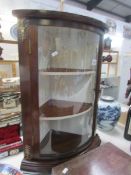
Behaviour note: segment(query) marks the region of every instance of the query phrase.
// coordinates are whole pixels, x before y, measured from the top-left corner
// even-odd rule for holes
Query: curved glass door
[[[64,27],[60,27],[38,26],[38,44],[39,86],[39,120],[40,126],[39,130],[40,134],[40,152],[41,156],[64,155],[76,150],[88,142],[91,137],[92,133],[93,112],[93,108],[95,96],[96,71],[97,67],[97,59],[99,40],[99,35],[89,31],[71,28]]]

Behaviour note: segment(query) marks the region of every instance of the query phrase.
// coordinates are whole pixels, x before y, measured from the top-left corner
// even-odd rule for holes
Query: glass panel
[[[95,86],[95,81],[97,62],[97,56],[99,40],[99,36],[96,34],[89,31],[63,27],[55,27],[39,26],[38,31],[38,53],[39,75],[39,92],[40,134],[40,154],[43,156],[56,155],[60,155],[61,152],[63,155],[68,153],[88,142],[92,134],[93,105],[94,103],[95,94],[94,90]]]

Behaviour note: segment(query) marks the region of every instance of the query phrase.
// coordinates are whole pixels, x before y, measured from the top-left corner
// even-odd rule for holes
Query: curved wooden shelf
[[[93,108],[91,106],[88,110],[75,114],[70,115],[66,116],[58,117],[40,117],[40,120],[60,120],[67,119],[79,116],[84,114],[88,112]]]
[[[0,40],[0,43],[13,44],[18,44],[18,42],[14,40]]]
[[[44,75],[80,75],[93,74],[96,72],[94,71],[90,71],[86,72],[42,72],[39,74]]]
[[[44,104],[44,105],[40,107],[40,120],[60,120],[67,119],[75,117],[80,116],[88,112],[92,109],[92,104],[90,103],[75,102],[60,100],[56,100],[52,99],[48,101]]]
[[[90,69],[73,69],[59,68],[51,68],[49,69],[40,70],[40,74],[43,75],[80,75],[93,74],[96,72]]]

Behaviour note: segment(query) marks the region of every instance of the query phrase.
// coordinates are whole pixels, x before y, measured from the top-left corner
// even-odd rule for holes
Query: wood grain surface
[[[131,157],[124,152],[117,148],[117,147],[110,143],[107,143],[103,145],[83,155],[77,157],[71,160],[64,163],[53,168],[52,173],[54,175],[63,175],[61,174],[70,175],[131,175]]]

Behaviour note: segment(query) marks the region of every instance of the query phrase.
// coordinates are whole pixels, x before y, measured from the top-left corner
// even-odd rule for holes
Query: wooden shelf
[[[119,64],[116,62],[102,62],[102,64]]]
[[[103,50],[103,52],[112,53],[119,53],[119,51],[111,50]]]
[[[18,44],[18,42],[13,40],[0,40],[0,43],[13,44]]]
[[[0,64],[10,64],[18,62],[18,60],[0,60]]]
[[[105,56],[110,55],[112,56],[112,61],[110,62],[104,61],[106,62],[102,62],[102,65],[107,65],[107,74],[106,72],[108,78],[110,76],[110,72],[111,68],[112,67],[114,71],[114,75],[117,76],[118,71],[118,67],[119,55],[119,51],[111,50],[103,50],[103,55],[107,55]]]
[[[40,70],[40,74],[43,75],[81,75],[90,74],[94,74],[95,72],[95,71],[88,69],[73,69],[59,68],[52,68],[48,69]]]
[[[84,114],[88,112],[92,109],[92,104],[90,103],[75,102],[60,100],[51,99],[47,101],[44,105],[40,107],[40,119],[43,120],[59,120],[66,119],[79,116]]]

